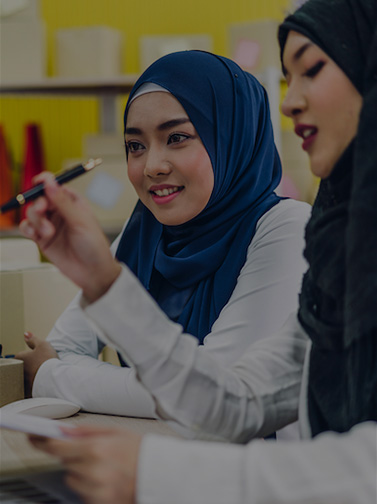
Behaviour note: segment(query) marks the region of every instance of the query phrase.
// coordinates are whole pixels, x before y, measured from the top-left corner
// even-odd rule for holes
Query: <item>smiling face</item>
[[[293,120],[296,134],[303,138],[302,148],[309,154],[312,173],[322,178],[327,178],[344,151],[356,134],[362,102],[362,97],[352,83],[344,73],[328,55],[306,37],[292,30],[288,35],[283,56],[283,64],[288,86],[287,94],[282,105],[282,112]]]
[[[210,198],[214,185],[214,174],[209,156],[186,112],[172,94],[164,92],[155,92],[142,95],[135,99],[129,107],[125,135],[125,139],[128,150],[128,176],[142,202],[162,224],[174,226],[182,224],[194,218],[204,209]]]

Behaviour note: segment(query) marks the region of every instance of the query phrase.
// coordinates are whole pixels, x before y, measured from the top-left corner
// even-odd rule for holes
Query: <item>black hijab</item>
[[[310,266],[304,277],[300,298],[299,319],[312,341],[309,372],[308,401],[309,418],[313,436],[326,430],[342,432],[363,421],[377,420],[377,0],[310,0],[284,21],[279,30],[280,47],[283,52],[288,32],[294,30],[308,37],[331,57],[345,73],[364,97],[357,136],[345,151],[328,178],[322,181],[306,231],[306,245],[305,254]]]

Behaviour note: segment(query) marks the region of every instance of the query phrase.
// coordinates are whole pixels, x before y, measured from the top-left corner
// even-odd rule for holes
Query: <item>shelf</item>
[[[120,94],[126,94],[130,92],[138,77],[138,74],[125,74],[117,77],[89,79],[87,78],[69,78],[55,77],[47,78],[41,81],[9,83],[0,83],[0,94],[4,95],[25,94],[47,94],[84,95],[91,94],[95,95],[99,98],[100,106],[100,128],[103,133],[110,133],[116,131],[116,96]]]
[[[41,81],[22,82],[12,83],[0,83],[0,94],[19,94],[50,93],[55,94],[59,93],[66,94],[89,94],[112,93],[129,93],[138,76],[137,74],[125,74],[117,77],[89,79],[90,78],[71,78],[53,77],[47,78]]]
[[[115,77],[91,79],[87,78],[73,78],[51,77],[39,82],[0,83],[0,94],[72,94],[76,95],[85,94],[90,94],[97,95],[100,101],[100,128],[102,132],[109,133],[116,131],[116,95],[129,93],[138,77],[138,74],[126,74]],[[281,68],[267,67],[264,71],[256,76],[265,86],[269,97],[271,118],[274,130],[275,142],[278,150],[281,154],[280,109],[279,103],[280,101],[280,84],[282,80]]]

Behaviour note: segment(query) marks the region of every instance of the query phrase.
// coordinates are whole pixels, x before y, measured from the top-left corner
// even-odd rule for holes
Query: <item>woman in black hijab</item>
[[[312,344],[309,369],[308,406],[312,436],[326,430],[347,431],[355,424],[368,420],[377,420],[377,312],[376,307],[377,279],[377,67],[376,0],[318,0],[308,2],[303,8],[285,20],[278,31],[283,64],[289,87],[293,87],[291,98],[289,89],[282,111],[293,119],[297,133],[304,137],[313,171],[318,167],[318,158],[341,143],[343,153],[325,176],[316,173],[323,178],[306,232],[306,256],[310,267],[305,276],[300,297],[299,319],[309,336]],[[332,102],[325,111],[327,123],[323,128],[310,128],[303,126],[310,118],[319,116],[318,108],[313,103],[313,88],[324,84]],[[336,65],[348,78],[355,92],[339,106],[337,102],[342,99],[340,85],[325,80],[331,64]],[[361,113],[356,136],[352,131],[347,139],[353,115],[361,108]],[[301,78],[300,89],[294,88],[300,79],[295,74],[300,71],[312,73]],[[358,105],[357,94],[362,98],[362,107]],[[316,48],[306,45],[313,42]],[[331,117],[331,106],[335,112]],[[330,149],[325,142],[331,142]]]
[[[287,443],[256,441],[242,447],[211,443],[195,443],[153,436],[144,438],[127,432],[78,430],[72,441],[35,440],[36,445],[64,459],[74,488],[90,503],[98,502],[99,489],[107,495],[116,487],[120,497],[106,502],[184,504],[200,503],[207,504],[376,504],[377,497],[377,175],[377,0],[310,0],[282,24],[279,33],[283,66],[289,88],[282,110],[294,120],[296,133],[303,138],[303,148],[308,152],[312,171],[323,178],[307,230],[307,245],[305,254],[310,266],[303,282],[298,316],[291,317],[279,335],[252,345],[232,369],[225,369],[207,355],[202,354],[200,370],[193,357],[196,351],[189,337],[161,318],[158,329],[165,333],[165,353],[158,354],[146,335],[123,343],[124,352],[134,364],[140,380],[154,395],[162,416],[196,432],[203,431],[238,442],[245,442],[258,435],[264,435],[294,420],[298,411],[304,441]],[[75,217],[71,210],[72,202],[56,186],[46,187],[47,196],[74,230]],[[85,310],[90,319],[100,325],[95,310],[106,310],[106,295]],[[117,339],[117,327],[102,327],[109,341],[122,348]],[[28,225],[40,232],[44,216],[35,211]],[[87,465],[90,454],[105,444],[107,449],[92,465]],[[111,478],[97,483],[95,476],[111,465]],[[145,312],[154,311],[153,305],[141,297],[137,307]],[[53,259],[58,265],[65,251]]]

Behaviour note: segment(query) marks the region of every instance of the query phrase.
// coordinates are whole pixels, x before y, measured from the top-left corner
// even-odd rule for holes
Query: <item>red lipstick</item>
[[[298,124],[295,128],[295,133],[299,136],[304,140],[302,144],[302,146],[303,150],[307,151],[316,138],[318,131],[318,130],[315,126],[303,124]]]

